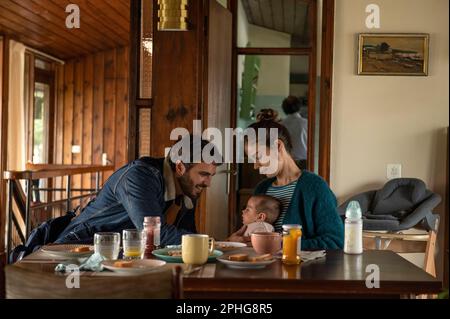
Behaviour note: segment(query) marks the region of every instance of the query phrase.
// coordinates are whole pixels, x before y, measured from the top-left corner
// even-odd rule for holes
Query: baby
[[[271,225],[277,220],[281,210],[281,204],[278,199],[271,196],[265,195],[255,195],[250,197],[247,203],[246,207],[242,212],[242,216],[243,224],[248,226],[243,236],[249,236],[255,232],[273,232],[275,228]]]

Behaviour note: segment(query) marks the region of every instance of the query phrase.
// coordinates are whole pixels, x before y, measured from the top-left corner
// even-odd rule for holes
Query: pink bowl
[[[281,249],[282,239],[281,234],[274,232],[256,232],[251,235],[251,242],[254,249],[258,254],[273,254],[277,252]]]

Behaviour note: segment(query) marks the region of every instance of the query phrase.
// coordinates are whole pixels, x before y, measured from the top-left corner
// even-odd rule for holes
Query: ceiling
[[[129,45],[130,15],[130,0],[0,0],[0,34],[8,34],[14,39],[43,52],[64,60],[117,47]],[[65,24],[66,18],[69,14],[65,12],[66,6],[70,4],[77,4],[80,9],[80,29],[68,29]]]
[[[281,32],[290,34],[301,39],[307,38],[307,20],[309,1],[303,0],[241,0],[249,23],[252,24]]]

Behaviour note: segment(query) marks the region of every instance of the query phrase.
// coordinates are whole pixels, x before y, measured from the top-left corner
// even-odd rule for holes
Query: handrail
[[[34,168],[23,171],[4,171],[4,180],[16,180],[21,179],[28,180],[32,180],[56,177],[90,173],[94,173],[114,170],[114,165],[53,165],[31,164],[27,164],[27,168]]]
[[[15,200],[20,213],[19,217],[23,219],[25,224],[25,233],[19,230],[18,233],[23,243],[27,240],[31,230],[31,211],[41,208],[51,207],[59,205],[65,202],[67,211],[71,210],[72,200],[81,199],[97,194],[100,189],[101,173],[108,171],[114,171],[114,165],[73,165],[37,164],[27,163],[25,171],[4,171],[3,174],[8,186],[7,212],[8,216],[7,251],[8,256],[11,250],[11,239],[13,223],[18,230],[18,222],[13,212],[13,200]],[[66,176],[65,180],[66,186],[65,190],[67,198],[45,203],[38,203],[32,206],[32,192],[40,188],[33,186],[33,181],[41,179],[47,179]],[[91,173],[95,174],[95,189],[74,189],[71,184],[73,175],[88,174]],[[72,196],[72,192],[84,192],[86,191],[90,193],[77,196]],[[62,189],[50,187],[52,188],[45,188],[45,191],[62,191]],[[19,180],[25,180],[25,192],[23,192]]]

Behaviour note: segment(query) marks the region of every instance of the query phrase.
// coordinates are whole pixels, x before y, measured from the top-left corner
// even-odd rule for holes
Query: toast
[[[270,254],[265,254],[263,255],[250,257],[249,260],[249,261],[254,262],[267,261],[272,260],[273,256]]]
[[[114,262],[113,266],[115,267],[122,268],[131,268],[132,266],[132,261],[118,261]]]
[[[86,246],[82,246],[84,247],[77,247],[71,250],[71,252],[78,253],[85,252],[89,252],[90,250],[90,248]]]
[[[182,255],[182,251],[180,250],[171,250],[167,252],[168,255],[172,257],[181,257]]]
[[[229,255],[228,258],[230,261],[247,261],[248,259],[248,255],[246,254],[232,254],[234,255]]]

